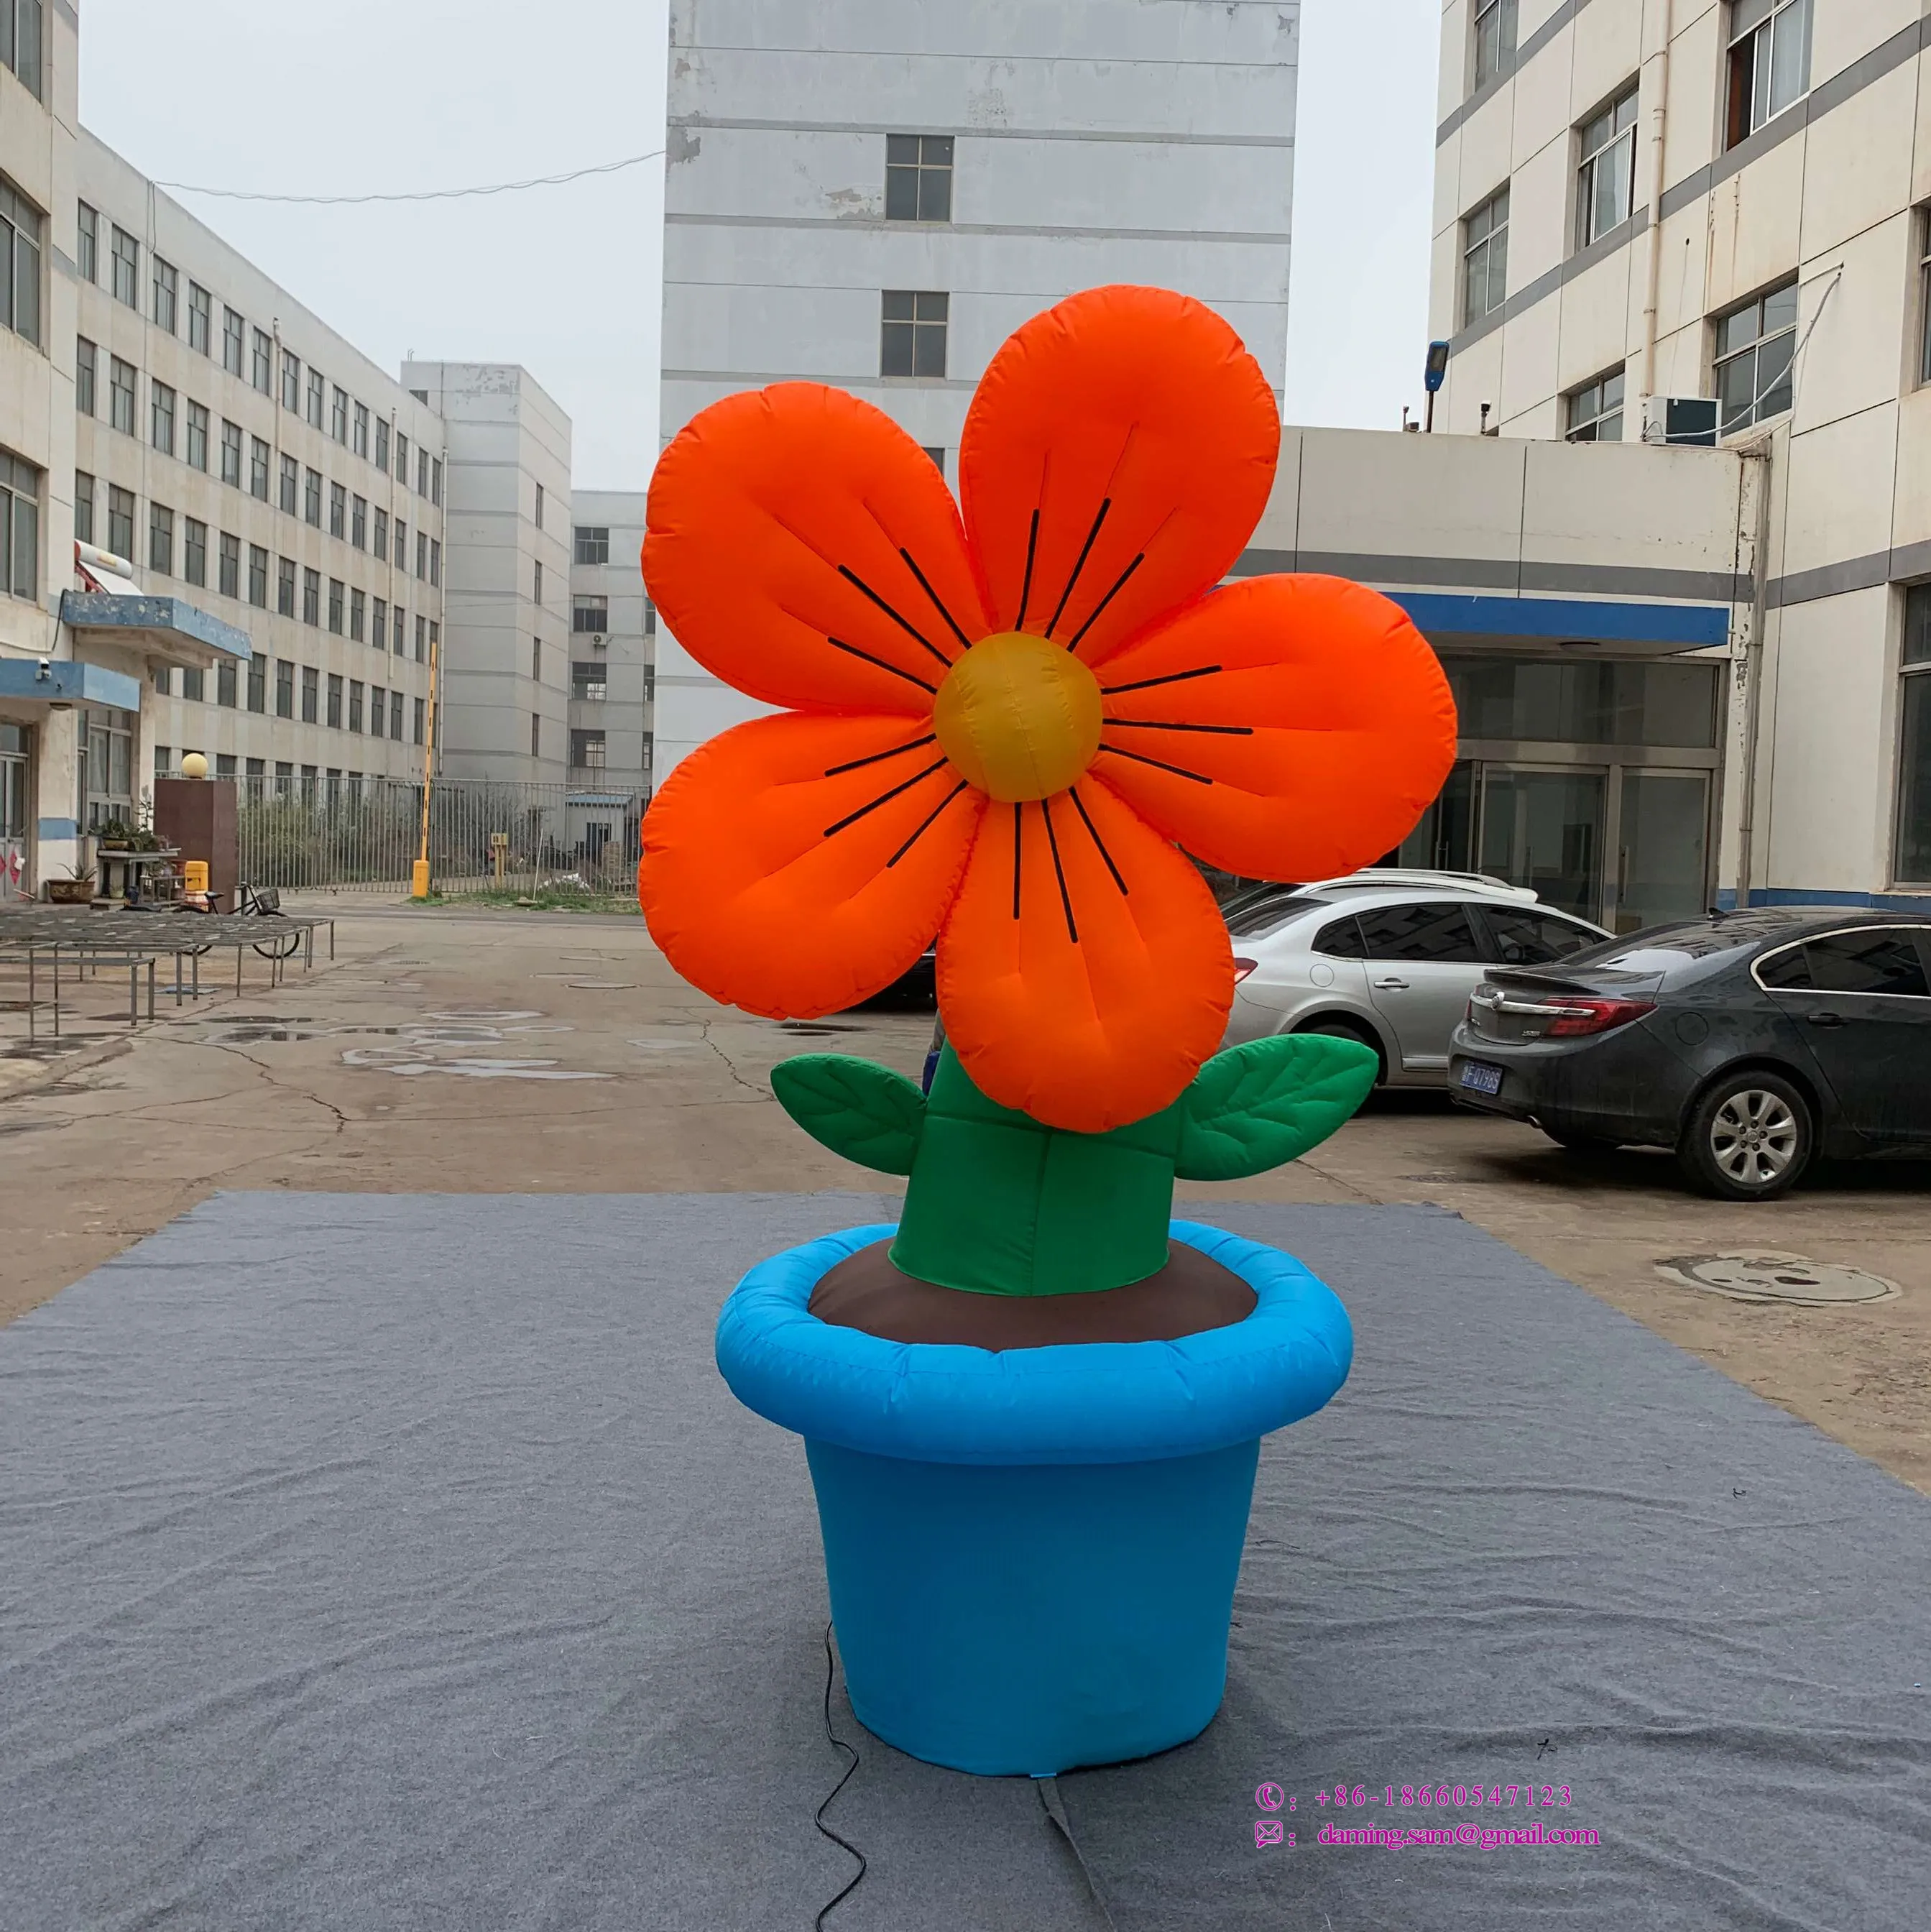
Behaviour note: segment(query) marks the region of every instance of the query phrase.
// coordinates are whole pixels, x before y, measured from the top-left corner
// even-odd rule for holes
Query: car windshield
[[[1256,938],[1270,932],[1301,912],[1326,907],[1326,902],[1283,890],[1279,895],[1259,894],[1246,896],[1231,906],[1227,912],[1227,927],[1231,937],[1238,938]]]

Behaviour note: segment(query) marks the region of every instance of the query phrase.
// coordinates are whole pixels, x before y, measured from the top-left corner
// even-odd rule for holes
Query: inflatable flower
[[[938,999],[958,1059],[985,1096],[1053,1127],[1100,1134],[1171,1104],[1221,1040],[1234,981],[1228,934],[1192,856],[1241,875],[1293,880],[1343,873],[1396,847],[1438,791],[1455,755],[1454,707],[1435,656],[1398,606],[1358,585],[1321,576],[1248,576],[1223,587],[1268,501],[1281,440],[1275,398],[1230,326],[1196,301],[1155,290],[1113,286],[1075,296],[1024,324],[996,354],[970,405],[959,451],[959,504],[922,448],[879,410],[834,388],[793,382],[725,398],[697,416],[663,454],[649,493],[644,575],[664,623],[698,664],[779,712],[727,730],[682,760],[646,815],[638,889],[652,932],[676,970],[712,996],[766,1016],[810,1018],[846,1008],[889,985],[936,940]]]

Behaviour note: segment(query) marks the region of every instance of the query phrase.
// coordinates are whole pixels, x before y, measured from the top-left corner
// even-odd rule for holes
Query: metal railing
[[[647,798],[642,792],[601,788],[586,800],[574,786],[440,779],[431,789],[428,844],[432,886],[442,893],[501,889],[529,892],[556,882],[575,880],[592,891],[628,891],[637,862],[639,820]],[[335,778],[319,776],[238,778],[240,877],[252,886],[299,891],[330,890],[406,896],[421,834],[422,788],[419,783],[386,778]]]

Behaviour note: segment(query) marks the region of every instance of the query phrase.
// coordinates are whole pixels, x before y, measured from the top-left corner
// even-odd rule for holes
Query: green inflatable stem
[[[1100,1292],[1143,1280],[1166,1264],[1174,1180],[1245,1178],[1296,1158],[1334,1132],[1360,1106],[1377,1077],[1377,1056],[1361,1043],[1320,1034],[1259,1040],[1215,1056],[1172,1106],[1141,1120],[1099,1136],[1054,1128],[991,1101],[974,1085],[949,1045],[942,1052],[928,1097],[903,1076],[845,1055],[810,1054],[782,1063],[772,1070],[773,1090],[793,1119],[823,1144],[863,1166],[910,1177],[892,1259],[907,1274],[938,1285],[988,1294],[1050,1294]]]

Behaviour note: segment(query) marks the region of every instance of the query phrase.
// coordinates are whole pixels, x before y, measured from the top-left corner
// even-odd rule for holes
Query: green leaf
[[[796,1057],[773,1067],[771,1078],[775,1094],[793,1120],[820,1143],[850,1160],[881,1172],[907,1175],[911,1172],[923,1124],[926,1103],[918,1085],[901,1076],[871,1062],[844,1055],[817,1054]]]
[[[1274,1036],[1225,1051],[1208,1060],[1181,1100],[1184,1113],[1176,1172],[1183,1179],[1220,1181],[1249,1177],[1298,1157],[1335,1132],[1358,1108],[1375,1084],[1379,1064],[1373,1050],[1357,1042],[1321,1034]]]

